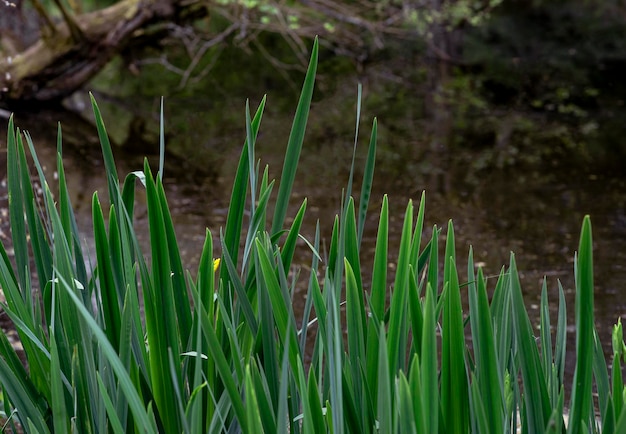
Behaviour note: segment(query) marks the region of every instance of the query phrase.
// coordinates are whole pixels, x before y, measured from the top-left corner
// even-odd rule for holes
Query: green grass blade
[[[472,342],[480,344],[474,347],[474,353],[482,405],[489,416],[487,420],[490,432],[495,433],[503,432],[504,398],[501,392],[501,386],[502,382],[499,376],[496,346],[489,306],[485,280],[481,269],[479,268],[476,279],[476,285],[470,285],[470,317],[476,319],[475,326],[472,322]],[[474,297],[476,302],[471,302]]]
[[[16,133],[13,122],[13,116],[10,117],[8,126],[7,149],[7,185],[8,189],[11,193],[9,196],[9,218],[16,266],[19,284],[22,289],[24,297],[30,297],[30,291],[27,290],[28,286],[30,269],[29,267],[27,237],[27,230],[24,217],[24,208],[21,181],[21,175],[28,176],[28,168],[19,163],[19,151],[21,140],[19,128]],[[31,298],[26,298],[26,301]]]
[[[51,346],[50,350],[51,354],[51,361],[50,370],[51,368],[52,413],[54,425],[54,432],[68,432],[68,424],[70,417],[67,410],[66,403],[66,398],[64,389],[64,385],[62,380],[63,376],[61,369],[58,349],[55,336],[52,333],[51,338]]]
[[[111,261],[110,250],[105,227],[104,219],[97,193],[94,193],[92,201],[92,213],[97,267],[102,311],[101,313],[104,319],[105,331],[114,348],[119,349],[119,342],[121,322],[120,308],[117,296],[116,283],[114,279]]]
[[[365,361],[365,313],[363,305],[363,298],[362,293],[359,289],[351,266],[348,260],[344,259],[344,264],[346,276],[346,317],[349,355],[350,362],[353,369],[353,373],[359,377],[361,372],[359,368]],[[361,401],[361,382],[358,378],[354,378],[355,383],[353,386],[356,394],[355,399]]]
[[[229,403],[232,407],[244,433],[248,432],[246,422],[247,418],[244,404],[237,386],[235,373],[232,372],[227,358],[219,342],[214,326],[209,321],[208,313],[201,306],[201,312],[200,319],[203,334],[207,341],[208,346],[212,350],[206,355],[214,361],[216,369],[222,381],[227,392]],[[218,418],[221,414],[218,408],[216,412]]]
[[[611,380],[614,414],[616,418],[621,414],[624,407],[624,399],[623,395],[624,385],[622,374],[621,361],[624,349],[623,332],[623,327],[620,319],[618,319],[618,323],[614,326],[612,336],[613,358],[611,374],[612,376]]]
[[[409,381],[410,393],[410,401],[412,404],[412,416],[414,424],[418,433],[423,433],[428,432],[427,427],[427,416],[423,413],[424,409],[423,399],[427,399],[426,393],[423,389],[421,374],[421,366],[419,356],[414,354],[410,367]]]
[[[446,248],[446,259],[447,265],[444,269],[444,285],[449,289],[443,309],[442,335],[441,399],[443,414],[446,425],[446,432],[453,433],[464,433],[468,431],[469,422],[468,397],[468,383],[465,365],[465,342],[460,291],[454,256],[454,236],[453,227],[450,221],[448,228],[448,234]]]
[[[475,425],[472,431],[483,434],[491,434],[493,432],[489,423],[489,419],[483,401],[478,382],[473,374],[472,375],[470,390],[470,401],[474,423]],[[497,432],[503,432],[502,430]]]
[[[611,395],[611,390],[607,368],[607,364],[601,342],[594,326],[593,334],[594,342],[592,366],[595,380],[599,406],[601,419],[604,419],[609,405],[609,399]],[[592,421],[595,422],[595,415],[592,407],[590,415]]]
[[[359,203],[358,232],[358,244],[360,247],[362,239],[371,192],[372,187],[376,156],[377,134],[377,119],[374,118],[371,132],[367,158],[363,176],[363,179]]]
[[[413,237],[411,249],[411,257],[410,262],[417,276],[421,273],[421,269],[419,265],[420,261],[420,249],[423,227],[424,222],[425,202],[425,192],[422,192],[419,205]],[[422,252],[425,253],[426,249]]]
[[[430,259],[428,262],[428,271],[427,280],[430,285],[426,287],[428,291],[429,287],[432,292],[433,290],[433,299],[435,303],[437,303],[437,299],[436,295],[438,290],[439,269],[438,268],[438,241],[439,231],[435,225],[432,231],[432,235],[430,243]]]
[[[174,357],[179,358],[181,353],[176,311],[172,280],[172,271],[169,251],[170,247],[165,220],[158,191],[161,185],[155,182],[146,161],[145,166],[147,202],[150,240],[152,259],[152,269],[151,280],[144,282],[144,289],[146,323],[148,343],[150,350],[150,372],[156,407],[166,430],[170,432],[180,432],[181,428],[178,410],[172,403],[176,402],[174,386],[171,380],[168,348],[171,348]],[[180,364],[177,362],[177,378],[181,382]]]
[[[112,149],[100,111],[93,95],[94,94],[89,93],[92,107],[94,115],[104,161],[105,165],[105,169],[107,176],[107,180],[109,191],[109,195],[111,202],[115,207],[119,207],[117,192],[119,188],[119,179],[113,156]]]
[[[557,376],[557,383],[562,385],[564,382],[564,377],[566,357],[567,331],[567,317],[565,297],[564,291],[561,282],[558,282],[559,292],[559,303],[557,325],[555,337],[555,346],[554,359],[555,369]]]
[[[427,288],[424,304],[424,316],[422,341],[420,373],[423,395],[421,399],[423,405],[423,409],[422,413],[425,417],[425,423],[427,430],[423,432],[434,433],[438,432],[440,414],[438,376],[437,353],[436,318],[435,309],[434,290]]]
[[[224,231],[224,243],[231,255],[234,264],[237,264],[240,239],[243,225],[243,219],[246,203],[248,184],[249,169],[248,164],[248,144],[246,140],[243,147],[236,172],[230,199],[228,213]],[[257,134],[261,122],[266,100],[265,96],[261,101],[253,119],[251,125],[253,132],[253,136]],[[220,280],[223,280],[227,288],[228,278],[227,271],[224,266],[220,272]]]
[[[259,410],[259,406],[253,383],[250,365],[247,364],[245,374],[245,383],[244,390],[246,414],[246,425],[248,430],[247,433],[264,433],[261,417]]]
[[[388,366],[390,370],[389,375],[391,379],[399,369],[404,369],[405,361],[407,337],[408,332],[406,323],[407,307],[407,295],[408,289],[410,245],[412,236],[413,208],[412,201],[409,201],[405,214],[402,233],[399,250],[394,289],[391,299],[389,329],[389,333],[387,341],[388,347],[387,352],[389,356]],[[383,381],[380,377],[378,381]]]
[[[116,409],[104,384],[99,372],[96,373],[99,389],[105,405],[108,418],[108,422],[112,431],[116,434],[122,434],[127,431],[125,431],[120,420]],[[57,432],[69,432],[67,431],[54,431]]]
[[[378,365],[379,369],[378,376],[378,386],[377,391],[378,401],[377,412],[378,428],[381,433],[392,433],[392,406],[391,385],[390,368],[389,364],[390,356],[387,350],[386,333],[385,328],[382,322],[379,329],[380,343],[379,348]]]
[[[379,320],[384,317],[387,292],[387,272],[388,250],[388,232],[389,228],[388,205],[388,198],[386,194],[383,198],[379,220],[377,237],[372,274],[372,279],[370,299],[370,307],[373,313]]]
[[[593,271],[592,238],[591,224],[589,216],[585,216],[582,226],[578,251],[576,273],[576,365],[572,389],[572,394],[568,432],[577,434],[583,432],[583,424],[588,423],[591,409],[593,366],[594,335]]]
[[[297,107],[288,142],[275,209],[275,212],[272,224],[271,234],[275,234],[282,230],[283,225],[291,195],[291,192],[294,181],[304,138],[305,132],[313,91],[318,59],[318,39],[315,38],[310,61],[305,78],[299,102]]]
[[[524,306],[518,272],[513,254],[511,254],[509,271],[510,277],[513,326],[517,343],[524,391],[524,400],[526,411],[526,425],[529,432],[543,433],[551,412],[547,388],[531,324]]]
[[[286,274],[288,272],[292,262],[300,232],[304,216],[306,210],[307,200],[305,199],[299,209],[294,219],[282,249],[281,250],[281,257],[283,268]]]

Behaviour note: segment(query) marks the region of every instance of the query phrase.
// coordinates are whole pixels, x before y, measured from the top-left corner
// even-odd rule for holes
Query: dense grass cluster
[[[485,276],[475,269],[471,250],[468,259],[468,282],[459,283],[452,222],[448,225],[443,256],[439,253],[441,230],[435,226],[429,239],[423,239],[424,202],[407,205],[397,257],[388,251],[388,199],[382,201],[371,283],[364,283],[360,247],[373,177],[376,146],[376,120],[373,125],[359,201],[352,199],[352,170],[326,253],[320,250],[320,233],[302,243],[301,226],[306,208],[304,200],[288,229],[285,224],[313,90],[318,51],[316,41],[293,124],[272,216],[268,204],[275,185],[257,163],[254,145],[265,105],[264,99],[253,117],[246,106],[246,138],[234,183],[226,226],[220,230],[221,264],[214,262],[212,234],[208,230],[196,276],[183,267],[162,182],[163,158],[156,177],[147,165],[120,182],[98,106],[92,102],[108,178],[108,208],[104,209],[97,194],[92,197],[94,253],[83,250],[64,176],[60,129],[58,139],[58,195],[53,197],[29,136],[8,123],[8,181],[14,259],[1,248],[0,285],[7,301],[1,305],[17,329],[28,362],[25,368],[5,334],[0,334],[0,379],[5,427],[36,433],[218,433],[449,433],[572,432],[626,433],[626,414],[620,362],[624,346],[620,324],[615,328],[613,365],[610,376],[594,326],[591,224],[585,217],[576,262],[576,369],[570,397],[565,395],[566,308],[561,288],[556,327],[551,326],[545,283],[541,303],[541,328],[537,337],[525,309],[514,257],[500,274],[489,302]],[[151,251],[143,252],[134,230],[135,189],[146,189]],[[301,277],[293,260],[297,247],[312,251],[311,274]],[[307,294],[304,313],[297,318],[291,303],[296,287]],[[44,198],[35,197],[26,150],[34,161]],[[468,292],[469,312],[462,311],[461,290]],[[397,264],[392,283],[388,277],[388,261]]]

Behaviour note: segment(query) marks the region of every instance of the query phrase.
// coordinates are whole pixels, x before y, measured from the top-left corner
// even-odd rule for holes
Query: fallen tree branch
[[[198,1],[164,0],[123,0],[110,7],[94,12],[76,16],[74,23],[80,26],[81,35],[76,35],[76,29],[71,31],[67,21],[55,25],[54,37],[43,36],[38,41],[23,52],[11,57],[0,59],[0,102],[7,106],[12,104],[45,103],[57,102],[81,87],[96,74],[135,37],[139,37],[146,26],[163,21],[175,21],[201,16],[207,13],[205,7]]]

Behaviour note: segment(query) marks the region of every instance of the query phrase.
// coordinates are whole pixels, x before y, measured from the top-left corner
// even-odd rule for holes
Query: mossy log
[[[119,53],[135,38],[141,37],[151,25],[166,22],[179,22],[207,14],[206,6],[198,0],[122,0],[105,9],[76,16],[70,21],[66,20],[43,32],[41,38],[25,50],[12,56],[0,57],[0,105],[9,106],[19,104],[53,104],[76,91],[101,70],[115,55]],[[77,25],[80,32],[71,31],[73,25]]]

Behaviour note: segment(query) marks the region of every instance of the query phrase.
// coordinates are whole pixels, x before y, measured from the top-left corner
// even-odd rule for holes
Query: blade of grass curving
[[[143,176],[143,172],[130,172],[125,178],[121,195],[121,200],[120,202],[124,204],[124,211],[128,214],[129,222],[133,220],[134,213],[135,193],[135,188],[136,180],[139,179],[145,185],[145,179]]]
[[[288,272],[292,262],[297,242],[299,237],[303,219],[306,209],[307,203],[307,199],[305,199],[299,209],[294,219],[291,227],[289,231],[281,252],[281,256],[283,268],[286,274]]]
[[[116,192],[119,188],[119,179],[113,156],[112,149],[100,111],[92,93],[90,92],[89,94],[94,115],[105,166],[109,191],[109,196],[112,204],[117,207],[119,206],[118,199]]]
[[[573,382],[568,433],[582,433],[584,424],[589,421],[591,408],[593,367],[594,333],[593,274],[592,235],[590,217],[585,215],[583,222],[581,232],[575,272],[576,288],[576,365]]]
[[[358,246],[361,245],[368,207],[372,188],[376,157],[377,135],[377,119],[374,118],[371,132],[367,158],[364,171],[360,198],[359,203],[358,232]]]
[[[318,40],[316,36],[314,43],[310,60],[291,130],[288,142],[275,209],[272,225],[271,234],[276,234],[282,229],[288,206],[291,196],[291,192],[294,181],[304,137],[313,91],[318,59]]]

